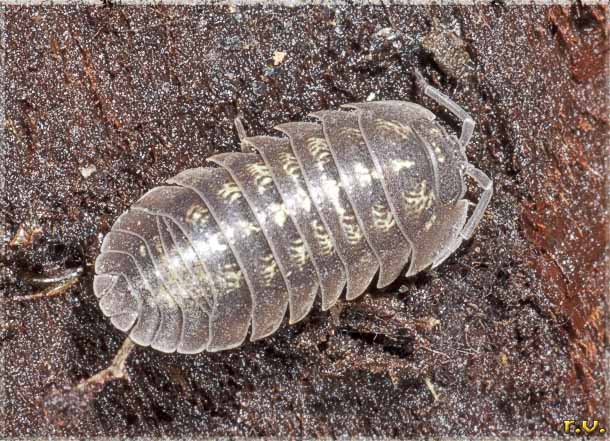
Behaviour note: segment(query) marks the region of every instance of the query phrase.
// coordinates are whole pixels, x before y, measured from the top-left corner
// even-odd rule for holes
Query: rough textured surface
[[[498,4],[485,7],[239,7],[4,7],[3,67],[5,111],[3,165],[2,223],[0,351],[3,364],[0,436],[88,435],[270,435],[294,437],[325,435],[505,435],[558,434],[564,418],[595,418],[607,425],[605,367],[607,232],[604,159],[608,154],[607,68],[608,34],[607,10],[601,7],[511,7]],[[476,235],[440,268],[417,278],[400,280],[385,292],[374,292],[325,314],[318,308],[305,320],[265,340],[223,353],[182,356],[137,349],[126,363],[130,381],[112,381],[85,395],[72,387],[108,365],[124,338],[102,316],[92,292],[92,265],[103,237],[116,217],[147,190],[183,169],[201,165],[209,154],[237,149],[233,118],[242,114],[250,133],[269,134],[274,124],[303,118],[307,113],[369,98],[419,100],[443,116],[455,130],[459,126],[427,100],[416,96],[410,71],[414,66],[471,112],[478,125],[468,152],[471,161],[494,178],[496,195]],[[30,301],[16,301],[41,289],[35,277],[57,275],[81,265],[86,272],[61,295]]]

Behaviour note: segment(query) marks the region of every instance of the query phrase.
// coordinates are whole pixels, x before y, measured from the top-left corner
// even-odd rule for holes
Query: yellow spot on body
[[[264,164],[257,163],[253,163],[246,166],[246,170],[254,177],[257,187],[259,193],[263,193],[267,190],[273,186],[273,180],[272,175],[268,167]]]
[[[332,253],[334,247],[333,246],[332,241],[324,226],[321,222],[316,219],[312,223],[312,229],[313,227],[315,237],[318,242],[319,246],[321,250],[321,255],[328,255]]]
[[[385,232],[387,232],[395,226],[395,220],[391,212],[387,206],[381,203],[373,205],[372,209],[373,221],[375,227]]]
[[[356,128],[353,128],[348,127],[340,129],[339,133],[339,137],[344,138],[351,140],[356,139],[362,140],[362,136],[360,130]]]
[[[141,244],[139,247],[139,253],[142,257],[146,257],[147,256],[147,252],[146,248],[144,244]]]
[[[164,255],[164,251],[162,243],[159,237],[158,236],[152,239],[153,245],[157,253],[158,254],[162,256]]]
[[[393,160],[392,162],[392,166],[393,170],[397,173],[404,169],[409,169],[415,165],[414,161],[406,160]]]
[[[297,239],[292,241],[289,250],[291,261],[295,263],[301,270],[305,265],[309,258],[308,253],[303,241],[301,239]]]
[[[326,164],[332,161],[332,157],[331,152],[327,143],[324,138],[317,137],[314,137],[307,139],[306,144],[312,155],[316,161],[320,169]]]
[[[229,201],[230,204],[242,197],[241,191],[235,182],[231,182],[223,184],[218,193],[218,196]]]
[[[405,202],[407,211],[413,215],[418,216],[431,207],[435,197],[433,191],[428,191],[426,181],[424,180],[417,186],[415,190],[407,193],[403,193],[403,199]]]
[[[209,211],[207,207],[198,204],[194,204],[187,211],[185,219],[186,223],[193,225],[201,225],[206,223],[209,215]]]
[[[263,262],[264,266],[262,273],[263,281],[264,279],[265,286],[269,287],[273,285],[273,280],[278,272],[278,267],[276,262],[272,254],[266,255],[268,256],[261,257],[261,261]]]
[[[341,218],[341,224],[346,236],[348,243],[352,245],[359,243],[362,240],[363,236],[362,232],[358,224],[357,224],[355,216],[351,215],[343,214]]]
[[[283,152],[278,155],[279,159],[282,163],[282,166],[285,172],[289,176],[296,176],[300,175],[300,169],[299,164],[297,158],[292,154],[287,152]]]
[[[224,270],[222,274],[222,277],[225,290],[235,290],[240,288],[243,282],[243,276],[241,271],[236,264],[228,264],[224,266]]]
[[[412,129],[408,126],[404,125],[398,121],[394,120],[386,120],[379,118],[374,122],[375,127],[379,130],[391,133],[396,135],[402,139],[408,139],[412,133]]]

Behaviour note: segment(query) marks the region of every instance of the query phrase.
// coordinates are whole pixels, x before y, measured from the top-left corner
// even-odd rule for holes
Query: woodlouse
[[[94,290],[103,312],[118,329],[128,333],[135,343],[167,352],[195,353],[233,348],[242,344],[249,331],[253,341],[275,333],[289,307],[289,323],[297,322],[308,314],[319,292],[324,311],[334,305],[345,287],[348,301],[361,295],[379,271],[377,287],[382,288],[394,281],[408,264],[407,277],[441,263],[466,239],[470,238],[492,195],[492,181],[467,161],[465,148],[474,131],[474,120],[452,100],[425,83],[420,73],[415,75],[425,94],[463,121],[460,139],[446,132],[428,109],[410,102],[384,101],[346,105],[353,110],[323,111],[312,114],[319,122],[293,122],[276,127],[287,137],[246,136],[240,123],[236,121],[243,152],[219,154],[207,159],[221,167],[191,168],[168,180],[166,185],[152,189],[119,217],[104,240],[95,267]],[[483,191],[471,217],[467,220],[464,174],[474,178]]]

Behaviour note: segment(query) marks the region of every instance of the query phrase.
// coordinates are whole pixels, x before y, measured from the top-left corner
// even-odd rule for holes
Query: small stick
[[[434,399],[434,401],[438,401],[439,397],[439,395],[434,386],[430,378],[426,377],[425,376],[424,381],[427,387],[432,395]]]
[[[65,283],[54,287],[50,289],[44,290],[34,294],[21,296],[17,296],[10,298],[5,299],[5,301],[23,302],[42,299],[55,297],[64,294],[78,282],[81,277],[77,276],[67,280]]]
[[[24,272],[18,275],[18,276],[29,284],[41,287],[47,287],[51,285],[56,285],[81,276],[84,271],[84,267],[80,266],[78,267],[65,270],[51,275],[45,274],[39,274],[28,272]]]
[[[134,343],[128,336],[123,343],[112,361],[111,365],[84,381],[78,384],[75,389],[80,392],[85,392],[92,387],[100,388],[108,382],[117,379],[128,379],[127,373],[125,368],[127,359],[135,347]]]
[[[45,397],[42,404],[44,409],[45,414],[53,424],[61,426],[65,425],[67,421],[79,418],[83,411],[108,382],[118,379],[125,379],[129,380],[126,370],[126,362],[135,345],[131,338],[126,338],[109,366],[87,379],[80,382],[76,385],[72,386],[63,386],[58,389],[53,390],[50,394]]]

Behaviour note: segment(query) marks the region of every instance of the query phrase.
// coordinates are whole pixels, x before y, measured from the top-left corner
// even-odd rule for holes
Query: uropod
[[[416,72],[417,83],[426,95],[453,113],[462,123],[460,138],[446,132],[429,109],[407,101],[379,101],[345,105],[343,110],[314,112],[315,122],[290,122],[276,127],[284,136],[246,136],[240,121],[236,120],[242,152],[217,154],[207,159],[215,166],[187,169],[145,194],[118,218],[105,238],[95,264],[94,291],[104,314],[136,343],[165,352],[193,353],[231,349],[243,344],[249,332],[252,342],[276,332],[288,310],[290,324],[305,318],[319,294],[324,311],[333,306],[345,289],[347,301],[361,296],[378,273],[377,288],[385,287],[406,271],[406,277],[439,265],[472,235],[492,196],[492,180],[468,162],[465,149],[473,133],[475,122],[460,106],[431,86]],[[463,177],[471,177],[483,191],[469,218]]]

